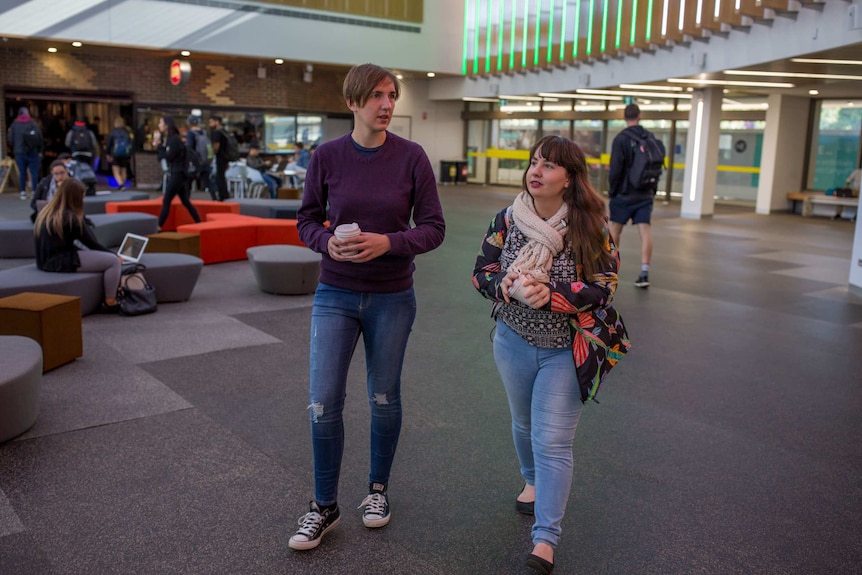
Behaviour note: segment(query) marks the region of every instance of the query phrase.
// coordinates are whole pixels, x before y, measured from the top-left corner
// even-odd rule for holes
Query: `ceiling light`
[[[623,97],[624,96],[641,96],[651,98],[666,98],[689,99],[693,98],[690,94],[674,93],[641,92],[637,91],[624,91],[604,90],[582,89],[575,90],[579,94],[586,94],[603,95]]]
[[[461,101],[481,102],[486,102],[495,103],[499,101],[495,98],[491,98],[471,97],[463,97]]]
[[[74,47],[81,47],[82,45],[83,44],[79,41],[75,41],[70,44]]]
[[[743,86],[767,88],[794,88],[795,84],[788,83],[768,82],[753,82],[741,81],[719,80],[702,80],[696,79],[670,78],[666,81],[673,83],[694,84],[701,85],[724,86]]]
[[[851,80],[862,80],[862,75],[843,75],[829,74],[807,73],[781,72],[757,71],[735,70],[727,70],[723,72],[728,75],[756,76],[767,77],[778,77],[801,78],[822,79]]]
[[[433,72],[429,72],[426,74],[428,78],[433,78],[437,75]]]
[[[502,100],[502,99],[509,100],[536,101],[540,101],[544,98],[537,96],[528,96],[506,95],[499,95],[498,98]]]
[[[57,48],[53,47],[49,47],[48,50],[49,53],[56,53],[58,51]]]
[[[274,61],[275,64],[280,65],[284,64],[284,60],[280,58],[276,58]]]
[[[620,89],[641,90],[670,91],[682,91],[683,87],[667,86],[642,85],[640,84],[620,84]]]
[[[403,80],[404,77],[403,74],[399,74],[401,73],[395,75],[395,77],[399,80]]]
[[[846,60],[828,59],[806,58],[794,58],[790,61],[798,63],[830,64],[843,65],[862,65],[862,60]]]
[[[812,89],[808,91],[809,95],[818,95],[819,93],[819,91],[815,89]]]
[[[615,101],[620,100],[622,96],[608,96],[588,95],[580,94],[558,93],[550,93],[540,92],[539,95],[546,98],[566,98],[582,100],[592,100]]]
[[[186,57],[190,56],[190,52],[186,50],[182,50],[184,51],[181,51],[181,56]]]

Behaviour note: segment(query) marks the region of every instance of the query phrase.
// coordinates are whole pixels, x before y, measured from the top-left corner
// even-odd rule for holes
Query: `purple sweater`
[[[302,204],[297,216],[300,238],[309,248],[323,255],[320,267],[320,282],[352,291],[390,293],[405,290],[413,286],[414,256],[436,249],[444,239],[445,225],[432,167],[423,149],[417,144],[387,131],[385,143],[370,157],[363,156],[353,144],[350,133],[319,146],[312,156],[306,175]],[[337,225],[356,222],[362,231],[386,234],[392,247],[388,253],[366,263],[336,262],[327,254],[327,244]],[[329,227],[324,226],[327,216],[327,204]],[[410,226],[411,214],[415,227]]]

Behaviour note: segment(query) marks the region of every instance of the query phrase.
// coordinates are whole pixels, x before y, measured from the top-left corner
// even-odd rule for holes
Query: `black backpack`
[[[85,128],[75,127],[73,131],[70,148],[72,152],[87,152],[92,151],[92,144],[89,130]]]
[[[32,123],[27,125],[24,133],[23,134],[23,144],[25,152],[41,152],[42,140],[40,129],[34,124]]]
[[[129,132],[123,128],[118,128],[115,132],[115,136],[113,142],[112,156],[121,158],[130,156],[132,151],[132,141]]]
[[[240,158],[239,145],[234,135],[226,130],[222,129],[221,131],[225,140],[226,149],[225,154],[227,161],[232,162],[237,162]]]
[[[628,182],[630,187],[634,189],[651,189],[655,192],[664,167],[664,161],[666,152],[663,143],[655,138],[652,133],[647,132],[646,137],[640,139],[631,133],[627,134],[632,142],[633,159],[628,171]]]
[[[186,161],[186,176],[193,179],[199,177],[203,163],[203,162],[200,156],[194,148],[185,145]]]

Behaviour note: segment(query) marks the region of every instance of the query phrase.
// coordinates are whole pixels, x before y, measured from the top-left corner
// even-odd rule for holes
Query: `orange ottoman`
[[[106,213],[133,212],[149,213],[158,216],[161,210],[162,203],[161,199],[121,202],[107,202],[106,207]],[[169,215],[161,229],[165,231],[173,231],[182,225],[195,223],[193,219],[177,197],[172,202]],[[207,220],[207,213],[234,213],[239,214],[239,204],[202,200],[191,200],[203,221]]]
[[[161,253],[180,253],[192,255],[200,258],[201,250],[200,243],[201,239],[199,234],[172,232],[162,232],[148,235],[149,241],[146,249],[148,252]]]
[[[183,225],[179,226],[177,231],[181,233],[196,234],[200,235],[201,257],[206,264],[247,259],[246,250],[255,245],[257,233],[256,223],[239,220],[228,219],[223,221],[208,221],[200,223]]]
[[[305,244],[300,240],[297,227],[297,220],[277,219],[263,219],[258,223],[257,234],[257,245],[289,244],[291,245],[305,247]]]
[[[24,292],[0,299],[0,334],[29,337],[41,344],[43,356],[43,371],[45,372],[72,361],[83,355],[81,319],[81,303],[79,297],[33,292]]]

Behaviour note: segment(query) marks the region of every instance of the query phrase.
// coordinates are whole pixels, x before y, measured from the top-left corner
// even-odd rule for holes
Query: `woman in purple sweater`
[[[368,495],[362,503],[364,526],[375,529],[387,525],[390,515],[387,487],[401,427],[401,372],[408,338],[417,311],[413,287],[414,256],[436,249],[444,241],[445,225],[432,167],[422,147],[387,131],[401,90],[397,78],[387,70],[369,63],[352,68],[344,81],[343,94],[347,105],[354,114],[354,132],[317,147],[308,168],[298,222],[299,236],[308,247],[322,254],[320,278],[312,309],[310,368],[310,414],[314,462],[315,496],[288,545],[296,550],[317,548],[323,536],[339,522],[337,490],[344,443],[342,416],[349,365],[360,335],[366,351],[368,397],[371,410],[371,458]],[[348,240],[340,240],[333,234],[337,225],[357,223],[362,232]]]

